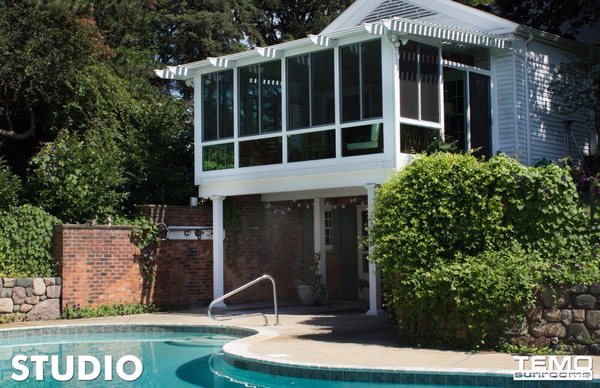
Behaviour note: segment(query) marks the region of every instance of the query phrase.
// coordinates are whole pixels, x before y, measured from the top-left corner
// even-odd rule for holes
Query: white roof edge
[[[437,13],[446,14],[460,12],[465,13],[465,19],[472,18],[484,19],[494,23],[502,25],[502,28],[512,29],[513,32],[520,25],[504,18],[503,18],[467,5],[461,4],[451,0],[405,0],[415,5],[432,11]],[[338,30],[344,25],[350,23],[354,23],[358,24],[385,0],[376,1],[370,0],[357,0],[324,29],[320,34],[326,34],[334,32]],[[357,14],[364,10],[365,14],[357,21]]]
[[[580,52],[588,50],[593,47],[585,43],[580,42],[562,37],[548,32],[531,27],[523,25],[519,25],[516,30],[515,35],[523,37],[528,37],[530,34],[537,38],[541,38],[544,42],[572,52]]]

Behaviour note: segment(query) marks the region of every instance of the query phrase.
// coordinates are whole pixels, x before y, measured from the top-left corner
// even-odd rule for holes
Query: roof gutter
[[[528,38],[524,44],[524,56],[525,78],[525,98],[526,120],[526,137],[527,159],[527,165],[531,167],[531,154],[530,131],[530,107],[529,84],[529,73],[528,44],[534,39],[534,35],[530,33]]]

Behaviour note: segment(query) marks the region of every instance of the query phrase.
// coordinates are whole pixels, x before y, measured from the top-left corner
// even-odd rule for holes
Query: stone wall
[[[0,314],[20,313],[25,314],[28,321],[58,319],[60,315],[61,278],[47,277],[49,278],[6,278],[0,279]]]
[[[542,348],[559,346],[559,344],[570,347],[576,354],[600,354],[600,284],[589,286],[578,286],[551,288],[547,287],[539,293],[535,306],[528,313],[525,321],[508,332],[511,337],[511,344],[533,346]]]

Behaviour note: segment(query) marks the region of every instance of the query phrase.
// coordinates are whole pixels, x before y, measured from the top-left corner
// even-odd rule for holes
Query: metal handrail
[[[273,277],[267,274],[265,274],[252,281],[247,283],[240,287],[216,299],[211,302],[208,308],[208,316],[212,319],[217,321],[219,320],[212,316],[211,310],[214,306],[216,304],[223,301],[231,296],[236,294],[266,279],[270,280],[272,282],[273,290],[274,309],[275,319],[275,325],[279,325],[278,306],[277,302],[276,283]],[[220,320],[237,318],[250,316],[259,315],[263,317],[265,321],[265,326],[268,326],[269,324],[267,317],[262,313],[255,313],[251,314],[238,315],[233,317],[228,317]]]

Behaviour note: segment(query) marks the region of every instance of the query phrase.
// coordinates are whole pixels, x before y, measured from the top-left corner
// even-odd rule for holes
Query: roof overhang
[[[511,45],[510,40],[507,36],[488,33],[456,27],[403,18],[394,18],[375,23],[366,23],[362,25],[369,33],[379,35],[389,34],[391,38],[404,40],[412,36],[418,36],[439,39],[446,42],[453,42],[470,45],[504,49],[510,48]]]
[[[240,60],[256,58],[284,58],[285,51],[310,46],[316,46],[335,47],[338,43],[339,39],[348,38],[367,33],[383,36],[387,35],[392,39],[403,40],[416,36],[440,39],[445,42],[454,42],[471,45],[505,49],[510,47],[510,39],[507,35],[488,33],[456,27],[403,18],[393,18],[374,23],[368,23],[327,34],[311,35],[307,38],[290,41],[266,47],[259,47],[246,51],[218,57],[210,57],[204,60],[175,66],[169,66],[165,69],[155,70],[155,74],[161,78],[166,79],[185,80],[192,79],[196,70],[234,68]]]

